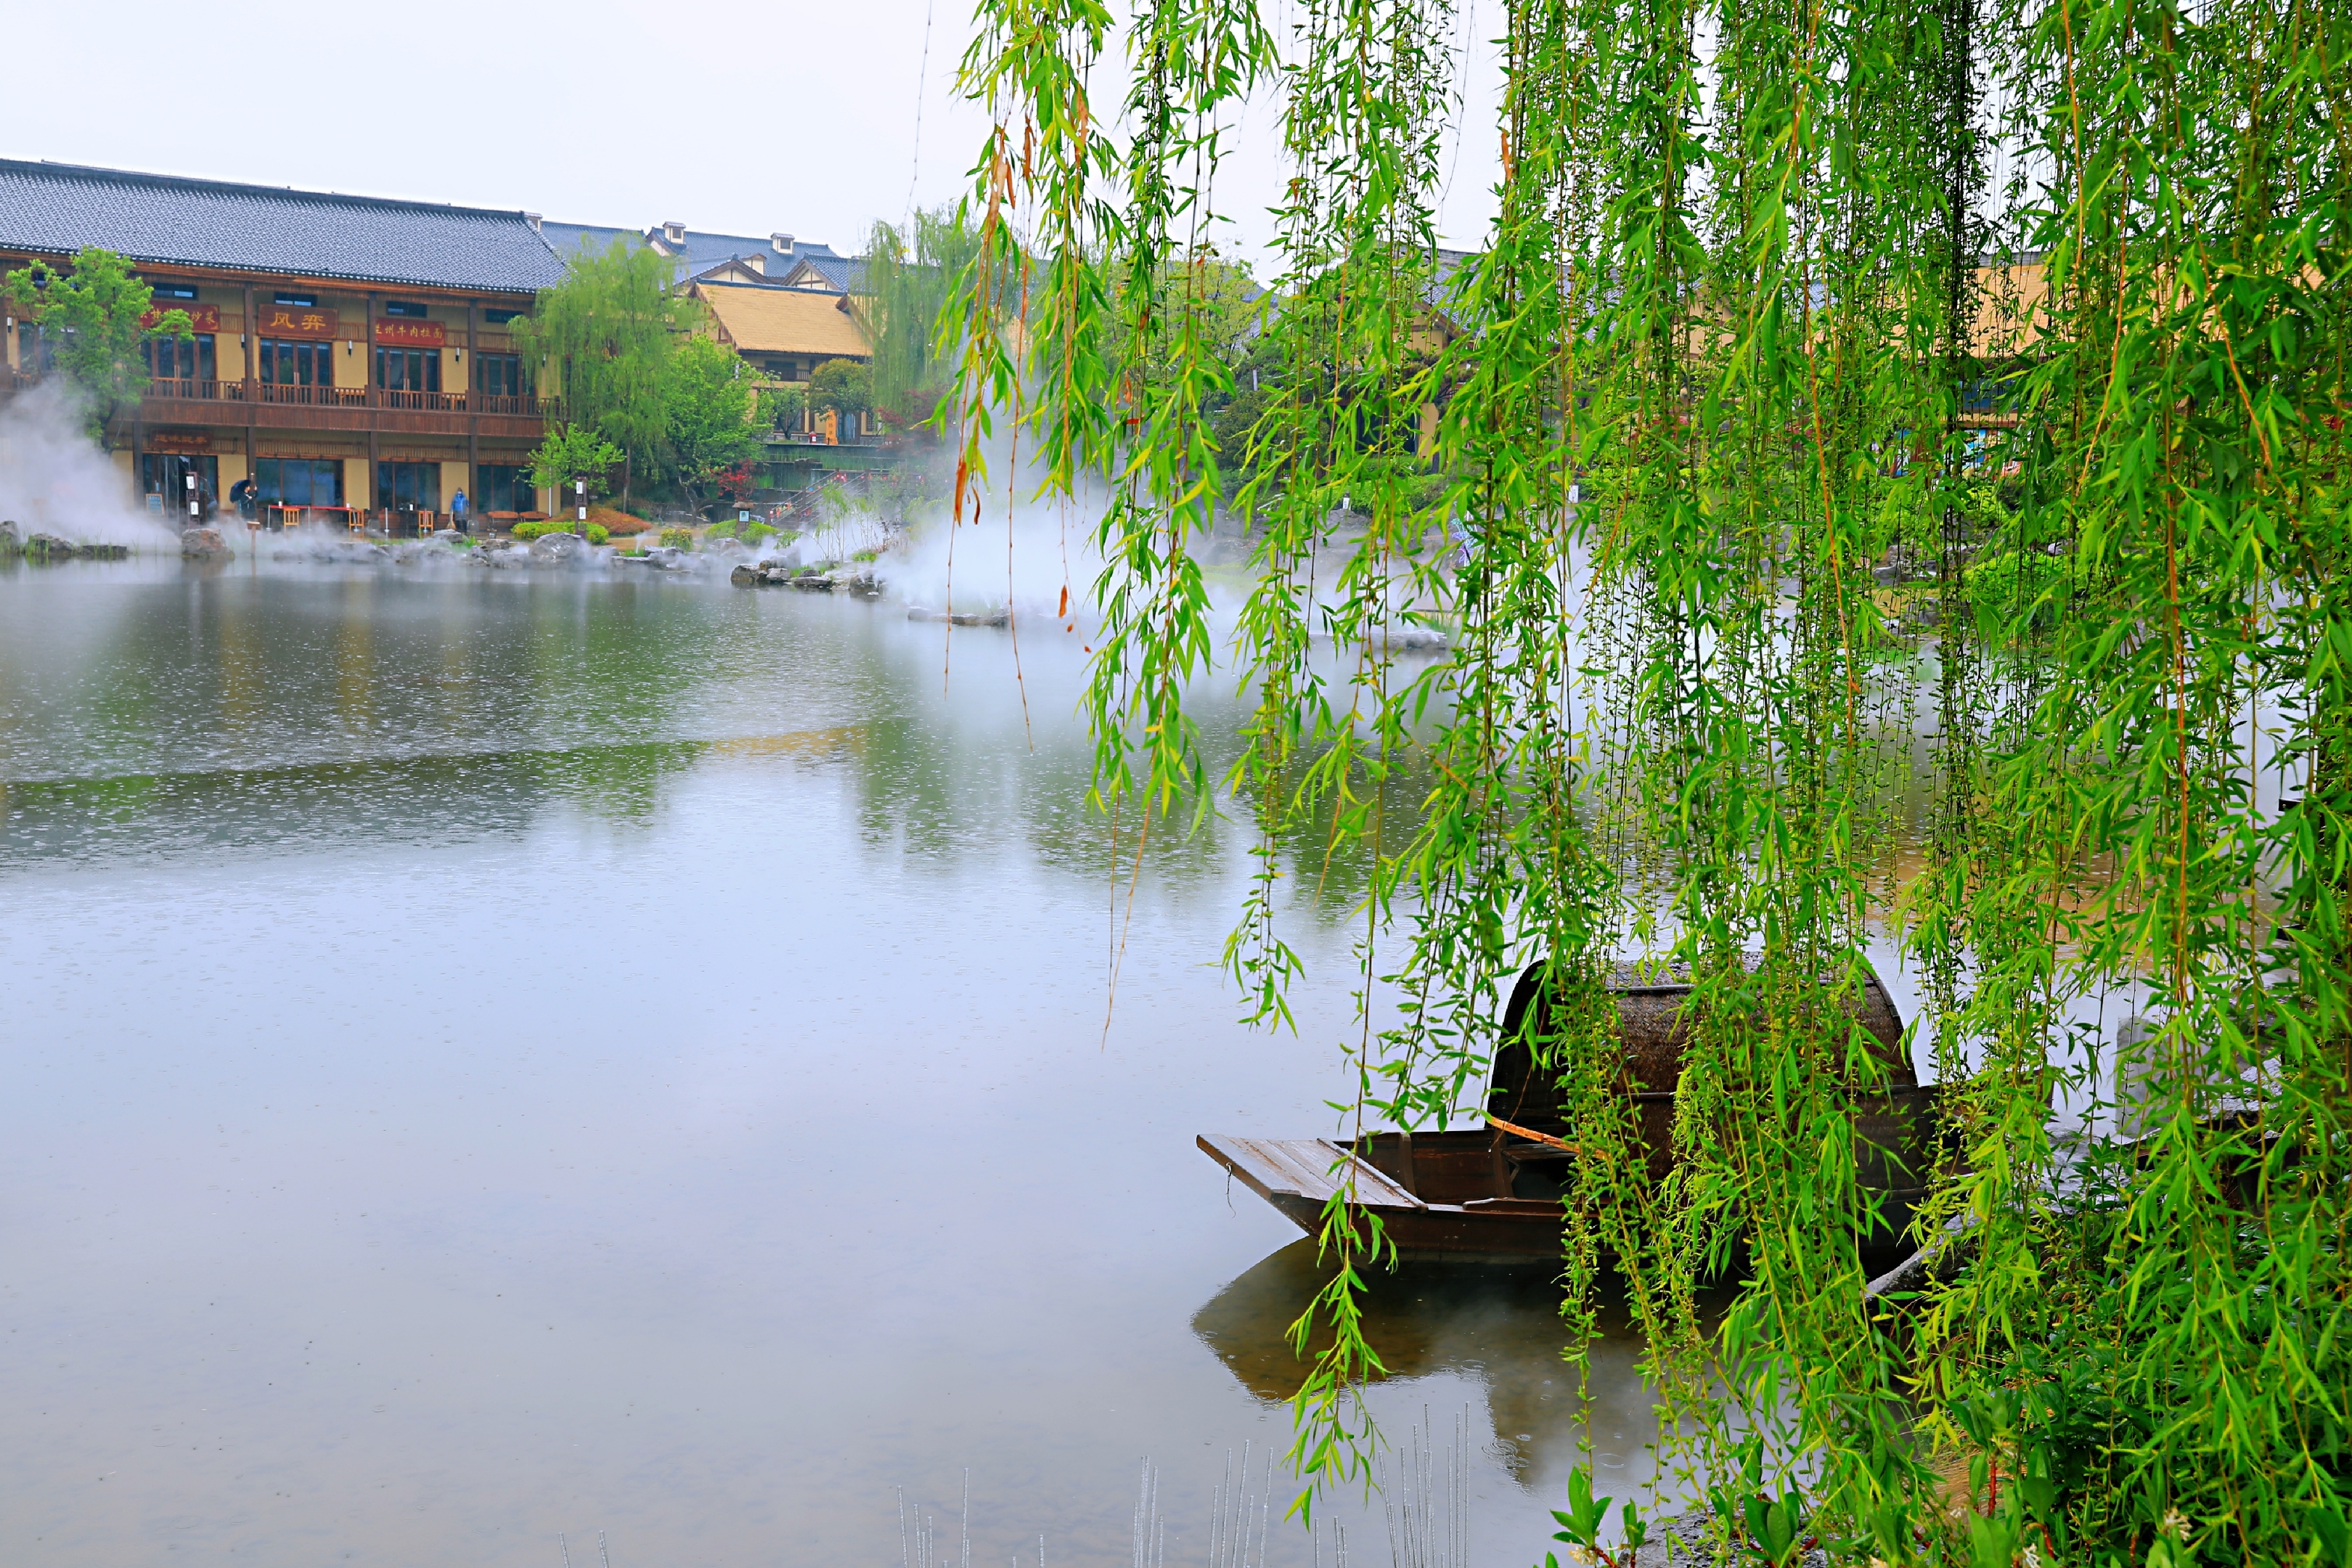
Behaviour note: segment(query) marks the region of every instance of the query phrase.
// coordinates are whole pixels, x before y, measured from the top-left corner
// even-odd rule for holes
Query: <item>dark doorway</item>
[[[151,375],[159,380],[214,382],[217,379],[215,336],[210,333],[200,333],[185,339],[151,339],[142,344],[142,353]]]
[[[525,512],[537,510],[537,496],[531,483],[531,470],[525,467],[490,464],[481,464],[478,468],[479,494],[476,499],[476,511],[484,513],[497,511]]]
[[[217,497],[217,458],[215,455],[142,454],[142,489],[147,495],[160,497],[159,510],[167,521],[184,528],[214,517]],[[193,501],[198,510],[193,514],[189,509]]]
[[[258,380],[265,384],[281,385],[331,386],[333,383],[332,342],[262,339],[257,362]]]
[[[440,389],[440,353],[436,350],[408,350],[378,346],[376,352],[377,386],[388,391],[437,393]]]
[[[340,460],[261,458],[255,464],[257,500],[260,506],[259,518],[271,528],[282,526],[283,513],[268,510],[274,506],[299,507],[338,507],[343,504],[343,464]]]
[[[432,513],[440,510],[440,465],[431,462],[378,462],[375,501],[377,508],[409,513]]]

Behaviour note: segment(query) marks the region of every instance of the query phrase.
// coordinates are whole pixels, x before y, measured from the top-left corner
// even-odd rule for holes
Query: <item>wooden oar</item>
[[[1485,1121],[1498,1130],[1539,1143],[1574,1153],[1582,1153],[1580,1147],[1569,1143],[1558,1137],[1526,1129],[1488,1114]]]

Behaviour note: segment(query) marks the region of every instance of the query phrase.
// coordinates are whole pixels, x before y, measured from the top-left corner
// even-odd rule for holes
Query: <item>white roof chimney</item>
[[[543,214],[527,212],[523,215],[529,226],[532,227],[535,232],[542,232]]]
[[[661,226],[666,241],[673,245],[681,245],[685,240],[686,226],[681,222],[664,221]]]
[[[794,236],[790,233],[777,232],[771,235],[772,247],[779,255],[789,256],[793,255],[794,246]]]

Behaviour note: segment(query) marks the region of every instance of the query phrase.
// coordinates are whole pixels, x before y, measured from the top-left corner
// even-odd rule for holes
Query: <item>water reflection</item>
[[[1576,1444],[1589,1421],[1596,1466],[1621,1495],[1651,1474],[1641,1450],[1654,1436],[1655,1425],[1636,1363],[1640,1347],[1620,1306],[1603,1312],[1603,1337],[1590,1347],[1589,1406],[1578,1398],[1579,1373],[1563,1362],[1557,1271],[1544,1268],[1411,1265],[1372,1278],[1364,1303],[1363,1329],[1390,1384],[1437,1382],[1468,1385],[1482,1396],[1495,1458],[1521,1486],[1546,1496],[1565,1486],[1566,1469],[1580,1460]],[[1288,1331],[1322,1279],[1312,1239],[1303,1238],[1265,1258],[1227,1285],[1192,1317],[1192,1329],[1241,1385],[1263,1401],[1288,1401],[1302,1386],[1307,1367],[1292,1350]]]
[[[1171,1563],[1199,1560],[1224,1450],[1287,1439],[1277,1372],[1237,1381],[1195,1322],[1250,1324],[1261,1363],[1298,1270],[1295,1232],[1259,1203],[1230,1205],[1196,1132],[1295,1137],[1328,1130],[1349,1003],[1343,869],[1292,922],[1309,967],[1297,1041],[1244,1030],[1214,959],[1247,865],[1232,826],[1152,838],[1108,1034],[1103,979],[1129,860],[1087,808],[1076,649],[1024,646],[1025,709],[1003,635],[906,622],[881,605],[664,583],[429,579],[325,570],[205,573],[134,563],[0,575],[0,978],[10,998],[10,1094],[0,1101],[0,1189],[9,1193],[11,1399],[0,1415],[0,1559],[115,1563],[179,1552],[250,1562],[553,1563],[555,1534],[610,1531],[615,1564],[896,1560],[895,1486],[938,1508],[971,1475],[975,1558],[1047,1542],[1049,1561],[1125,1556],[1138,1462],[1159,1463]],[[1540,1541],[1568,1442],[1549,1299],[1525,1284],[1383,1298],[1382,1334],[1434,1348],[1371,1396],[1386,1420],[1472,1406],[1484,1434],[1473,1480],[1474,1550],[1517,1561]],[[1306,1561],[1305,1538],[1275,1530],[1270,1561]]]

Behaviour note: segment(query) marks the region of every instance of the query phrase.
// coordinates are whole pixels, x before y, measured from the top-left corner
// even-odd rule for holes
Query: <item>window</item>
[[[531,471],[528,467],[483,464],[478,467],[479,493],[476,500],[477,510],[483,512],[520,512],[537,510],[538,499],[530,479]]]
[[[44,374],[55,370],[55,348],[43,329],[29,321],[20,321],[17,325],[19,366],[24,374]]]
[[[408,350],[379,346],[375,349],[377,386],[387,390],[437,393],[440,389],[441,353],[436,350]]]
[[[337,459],[261,458],[255,463],[257,497],[260,503],[301,506],[341,506],[343,464]]]
[[[147,340],[141,347],[151,376],[160,379],[211,381],[216,379],[215,335],[202,332],[187,339],[163,338]]]
[[[383,303],[383,314],[392,317],[408,319],[425,319],[428,314],[427,307],[424,303],[397,300],[388,300]]]
[[[475,359],[475,389],[486,395],[508,396],[527,395],[521,357],[511,353],[478,353]]]
[[[318,296],[314,293],[293,293],[280,292],[274,295],[274,303],[284,306],[294,306],[315,309],[318,304]]]
[[[506,325],[517,320],[524,318],[527,312],[520,310],[495,308],[485,308],[482,313],[482,319],[485,324],[494,326]]]
[[[409,510],[439,511],[439,464],[429,462],[378,462],[374,504],[379,508]]]
[[[184,300],[192,301],[197,300],[197,290],[194,285],[186,282],[151,282],[152,298],[157,300]]]
[[[257,379],[269,384],[332,386],[333,383],[333,343],[266,339],[260,341]]]

